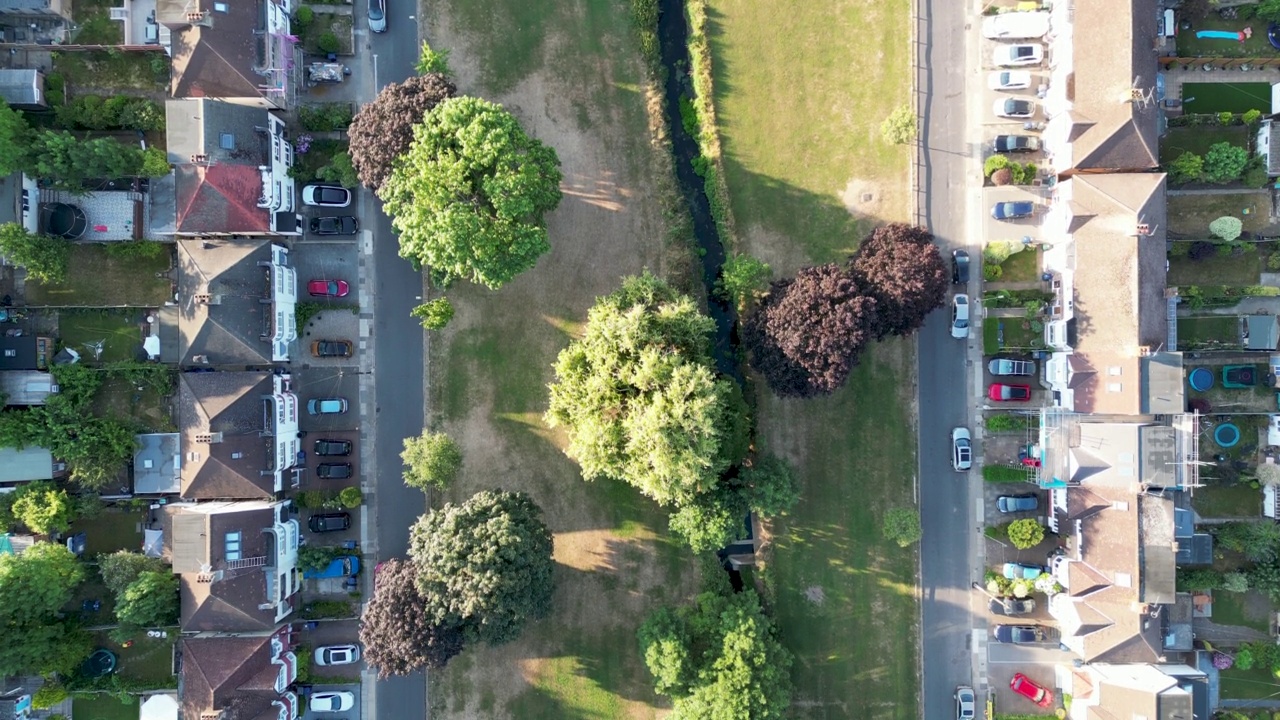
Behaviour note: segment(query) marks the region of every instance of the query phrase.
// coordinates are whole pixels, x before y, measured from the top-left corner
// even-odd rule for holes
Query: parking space
[[[319,489],[332,489],[358,483],[360,476],[359,432],[354,430],[344,431],[317,431],[308,433],[302,444],[305,455],[305,471],[300,489],[304,490]],[[343,463],[351,465],[351,480],[322,479],[318,477],[317,466],[325,464]],[[328,444],[349,444],[350,452],[347,456],[324,456],[317,454],[317,441],[324,441]],[[338,448],[328,447],[332,451]]]
[[[317,314],[310,319],[305,328],[299,328],[299,337],[298,366],[302,368],[321,367],[356,367],[359,359],[354,355],[358,348],[359,328],[359,315],[344,308],[334,308]],[[345,341],[351,343],[352,357],[317,357],[314,344],[320,340],[331,341]]]
[[[1028,237],[1032,243],[1040,241],[1040,221],[1047,208],[1043,194],[1032,191],[1032,187],[1005,186],[984,188],[982,195],[982,213],[984,225],[984,240],[988,242],[1006,240],[1026,243]],[[1030,204],[1031,216],[1006,219],[997,219],[992,215],[996,206],[1005,203]],[[1019,205],[1006,211],[1023,210],[1026,205]]]
[[[355,291],[358,280],[358,245],[355,238],[346,238],[339,242],[305,242],[305,252],[294,252],[291,257],[297,272],[299,287],[299,301],[314,300],[324,302],[331,302],[337,305],[356,305]],[[350,285],[350,294],[342,299],[313,297],[309,295],[307,288],[308,281],[315,280],[344,280]]]
[[[308,698],[308,710],[306,715],[310,718],[340,720],[358,720],[361,716],[361,686],[359,682],[319,686],[314,688]],[[349,710],[337,712],[324,712],[315,710],[312,704],[315,700],[316,696],[322,693],[351,693],[355,699]],[[359,673],[357,669],[360,666],[350,665],[337,667],[336,669],[345,671],[339,674],[345,677],[358,678]]]
[[[359,373],[350,369],[325,367],[301,369],[293,373],[294,386],[302,406],[300,428],[314,436],[325,432],[355,430],[359,424]],[[311,414],[311,400],[342,399],[347,401],[346,413]]]
[[[359,539],[360,512],[359,508],[334,510],[318,509],[301,509],[299,519],[304,528],[302,533],[304,541],[308,544],[321,546],[340,545],[349,541],[358,543]],[[334,513],[346,513],[351,521],[347,530],[333,531],[318,533],[311,530],[312,517],[318,515],[336,514]]]
[[[310,673],[313,683],[328,678],[351,678],[357,675],[364,666],[363,662],[341,665],[321,665],[316,662],[316,651],[324,646],[358,645],[358,620],[342,620],[321,622],[314,630],[301,630],[296,637],[310,658]],[[326,685],[323,690],[332,689]]]
[[[1022,715],[1029,714],[1051,714],[1054,709],[1062,707],[1062,700],[1057,689],[1056,672],[1059,662],[1069,668],[1075,656],[1054,646],[1031,646],[990,643],[988,647],[989,680],[995,693],[995,709],[998,714]],[[1048,689],[1053,693],[1053,701],[1046,707],[1042,707],[1012,690],[1009,685],[1015,673],[1020,672],[1040,687]]]

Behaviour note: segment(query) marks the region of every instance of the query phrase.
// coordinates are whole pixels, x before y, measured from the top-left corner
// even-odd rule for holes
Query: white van
[[[1048,33],[1050,13],[1044,12],[1012,12],[986,17],[983,21],[983,36],[989,39],[1002,40],[1013,40],[1036,39],[1044,37]]]

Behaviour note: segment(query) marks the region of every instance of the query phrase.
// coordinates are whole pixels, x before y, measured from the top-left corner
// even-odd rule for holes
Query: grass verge
[[[1169,232],[1176,237],[1185,237],[1191,239],[1210,239],[1209,224],[1215,219],[1226,216],[1238,217],[1242,222],[1244,231],[1256,233],[1268,227],[1271,208],[1270,194],[1266,192],[1243,192],[1224,194],[1186,194],[1170,195],[1167,199],[1169,226]]]
[[[171,263],[171,252],[167,251],[155,257],[124,257],[111,254],[103,244],[77,244],[72,248],[66,282],[57,284],[45,284],[29,280],[26,285],[27,304],[34,306],[155,307],[170,299],[172,286],[169,278],[156,276],[169,270]]]

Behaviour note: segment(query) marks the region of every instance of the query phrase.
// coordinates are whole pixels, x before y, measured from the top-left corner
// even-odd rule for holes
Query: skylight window
[[[219,136],[219,145],[224,150],[235,150],[235,137],[233,133],[223,132]]]
[[[238,531],[225,533],[225,559],[228,561],[235,561],[241,559],[241,533]]]

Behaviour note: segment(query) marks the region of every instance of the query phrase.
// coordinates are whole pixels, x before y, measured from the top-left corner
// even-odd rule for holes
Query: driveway
[[[309,433],[353,430],[359,426],[359,372],[336,368],[312,368],[298,371],[293,374],[295,391],[301,404],[300,429]],[[327,399],[332,398],[347,399],[348,412],[336,414],[312,415],[308,409],[309,402],[314,399]]]
[[[359,362],[360,343],[359,332],[359,318],[357,314],[344,309],[336,308],[319,313],[312,318],[305,328],[299,328],[299,338],[300,348],[298,354],[299,362],[294,365],[304,369],[315,367],[348,367],[355,368]],[[347,358],[333,357],[317,357],[311,350],[312,343],[318,340],[344,340],[352,343],[353,355]]]
[[[1048,714],[1061,705],[1061,697],[1056,687],[1055,668],[1059,662],[1069,667],[1076,655],[1053,646],[1037,646],[1009,645],[991,642],[988,646],[988,670],[991,687],[995,692],[995,710],[997,714]],[[1052,691],[1054,695],[1053,703],[1047,708],[1041,708],[1028,699],[1010,690],[1010,681],[1016,672],[1021,672],[1037,684]]]
[[[313,687],[312,694],[324,692],[351,692],[355,697],[355,701],[351,710],[340,712],[316,712],[310,709],[310,699],[308,699],[308,707],[306,716],[315,720],[359,720],[362,716],[362,692],[360,683],[351,683],[336,685],[321,685]],[[357,673],[348,671],[352,676]]]

